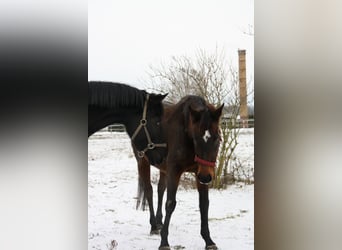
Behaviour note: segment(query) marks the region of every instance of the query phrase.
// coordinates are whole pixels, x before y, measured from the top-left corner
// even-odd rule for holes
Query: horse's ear
[[[222,112],[224,105],[223,103],[221,106],[213,111],[212,114],[213,119],[218,121],[222,113]]]
[[[164,94],[151,94],[150,97],[151,101],[155,102],[157,103],[162,101],[168,94],[168,93]]]

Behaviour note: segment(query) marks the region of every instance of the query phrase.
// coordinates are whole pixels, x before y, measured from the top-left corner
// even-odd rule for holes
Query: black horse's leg
[[[164,172],[160,171],[160,176],[158,186],[158,206],[156,215],[157,227],[159,229],[161,229],[163,225],[162,220],[163,215],[162,214],[162,210],[163,198],[166,187],[166,175]]]
[[[139,174],[141,179],[142,179],[144,190],[144,197],[147,201],[149,206],[150,218],[151,231],[149,232],[152,234],[159,234],[159,231],[157,227],[156,219],[154,211],[153,202],[153,189],[151,184],[150,175],[150,164],[144,159],[142,159],[139,163]],[[143,208],[144,206],[144,201],[143,203]]]
[[[176,206],[176,194],[179,182],[180,176],[182,174],[174,174],[170,172],[168,172],[167,181],[167,199],[165,207],[166,209],[166,214],[163,227],[162,226],[161,235],[161,244],[159,248],[159,250],[163,250],[170,249],[168,241],[168,230],[171,217],[172,214]]]
[[[200,184],[198,180],[197,181],[197,186],[199,194],[199,203],[201,218],[201,235],[204,240],[205,240],[206,244],[206,249],[218,249],[215,243],[211,240],[208,224],[208,214],[209,204],[208,189],[208,185],[206,185]]]
[[[147,188],[145,188],[145,192],[146,198],[148,202],[150,214],[150,221],[151,229],[150,234],[158,234],[160,233],[159,229],[160,230],[157,225],[156,219],[154,211],[153,202],[153,191],[152,186],[149,181],[149,184],[147,184]]]

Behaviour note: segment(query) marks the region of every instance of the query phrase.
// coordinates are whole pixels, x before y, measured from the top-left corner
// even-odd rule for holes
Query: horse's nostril
[[[210,174],[209,174],[205,176],[201,174],[198,174],[198,178],[201,183],[206,184],[210,183],[212,180],[212,178]]]

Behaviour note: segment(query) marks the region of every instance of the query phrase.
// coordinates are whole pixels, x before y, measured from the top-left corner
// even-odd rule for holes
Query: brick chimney
[[[242,121],[243,127],[246,128],[248,127],[248,115],[247,96],[246,76],[246,50],[238,50],[239,60],[239,84],[240,104],[240,118]]]

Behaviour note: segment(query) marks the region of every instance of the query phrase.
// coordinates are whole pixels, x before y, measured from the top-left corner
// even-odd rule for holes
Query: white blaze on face
[[[206,143],[211,136],[210,132],[208,131],[210,130],[206,130],[203,136],[203,139]]]

